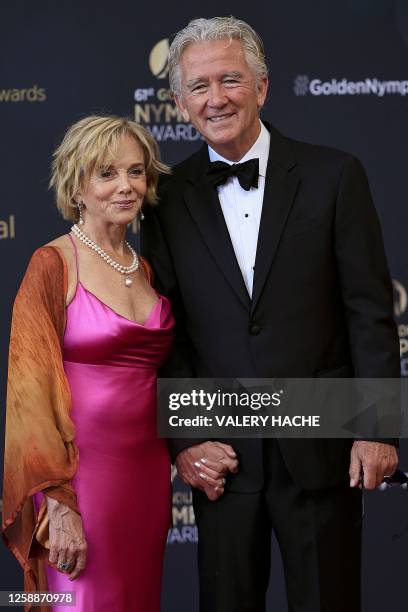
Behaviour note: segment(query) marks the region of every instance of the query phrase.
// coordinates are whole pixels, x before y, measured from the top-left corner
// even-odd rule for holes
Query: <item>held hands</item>
[[[210,500],[214,501],[220,497],[224,492],[225,478],[228,472],[237,473],[238,469],[238,461],[235,452],[231,446],[217,441],[208,441],[185,449],[178,454],[176,460],[176,465],[178,473],[183,482],[201,490],[205,493]]]
[[[47,507],[49,518],[49,533],[50,547],[49,562],[57,567],[57,569],[68,574],[70,580],[74,580],[79,576],[86,566],[87,546],[83,531],[81,516],[67,506],[50,497],[47,497]]]
[[[379,486],[385,476],[392,476],[396,469],[398,462],[397,452],[394,446],[392,445],[379,442],[355,441],[351,451],[351,459],[349,473],[351,487],[361,486],[360,480],[361,472],[363,472],[364,478],[363,484],[365,489],[372,490]]]

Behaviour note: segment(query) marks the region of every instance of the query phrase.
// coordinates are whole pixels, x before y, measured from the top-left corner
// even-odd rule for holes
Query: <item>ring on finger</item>
[[[68,561],[59,562],[57,566],[61,571],[68,571],[70,568],[72,564],[71,561],[66,560]]]

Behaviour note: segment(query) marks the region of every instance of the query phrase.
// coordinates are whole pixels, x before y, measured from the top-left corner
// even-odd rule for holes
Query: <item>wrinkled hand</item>
[[[231,446],[217,441],[208,441],[185,449],[178,454],[176,460],[176,465],[179,476],[186,483],[205,492],[208,498],[213,501],[219,498],[224,492],[225,478],[228,472],[235,473],[238,471],[238,461],[235,452]]]
[[[57,567],[59,563],[70,562],[70,568],[65,571],[69,576],[69,580],[74,580],[79,576],[86,566],[87,546],[83,530],[82,521],[81,516],[66,505],[60,503],[53,498],[47,497],[47,509],[49,517],[49,533],[50,547],[49,562],[55,566],[59,571],[64,571]]]
[[[392,445],[379,442],[355,441],[351,451],[351,459],[349,473],[351,487],[361,486],[360,479],[362,469],[364,476],[364,488],[371,490],[380,485],[384,477],[393,475],[396,469],[398,462],[398,457],[396,448]]]

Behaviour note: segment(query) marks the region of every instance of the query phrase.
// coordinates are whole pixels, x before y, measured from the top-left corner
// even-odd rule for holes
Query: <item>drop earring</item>
[[[143,221],[145,217],[141,209],[140,209],[135,218],[133,222],[133,230],[135,233],[139,233],[141,228],[141,221]]]
[[[84,219],[82,213],[83,204],[82,202],[78,202],[77,204],[79,215],[79,224],[82,225],[84,224]]]

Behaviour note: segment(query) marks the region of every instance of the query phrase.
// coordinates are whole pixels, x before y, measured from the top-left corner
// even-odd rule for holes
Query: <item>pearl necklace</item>
[[[71,228],[71,232],[82,242],[92,250],[96,252],[106,263],[123,275],[126,275],[124,280],[126,288],[132,286],[133,280],[128,275],[131,274],[137,270],[139,266],[139,260],[137,254],[128,242],[125,240],[125,244],[128,248],[133,256],[133,260],[131,266],[124,266],[116,261],[111,257],[82,231],[76,223]]]

